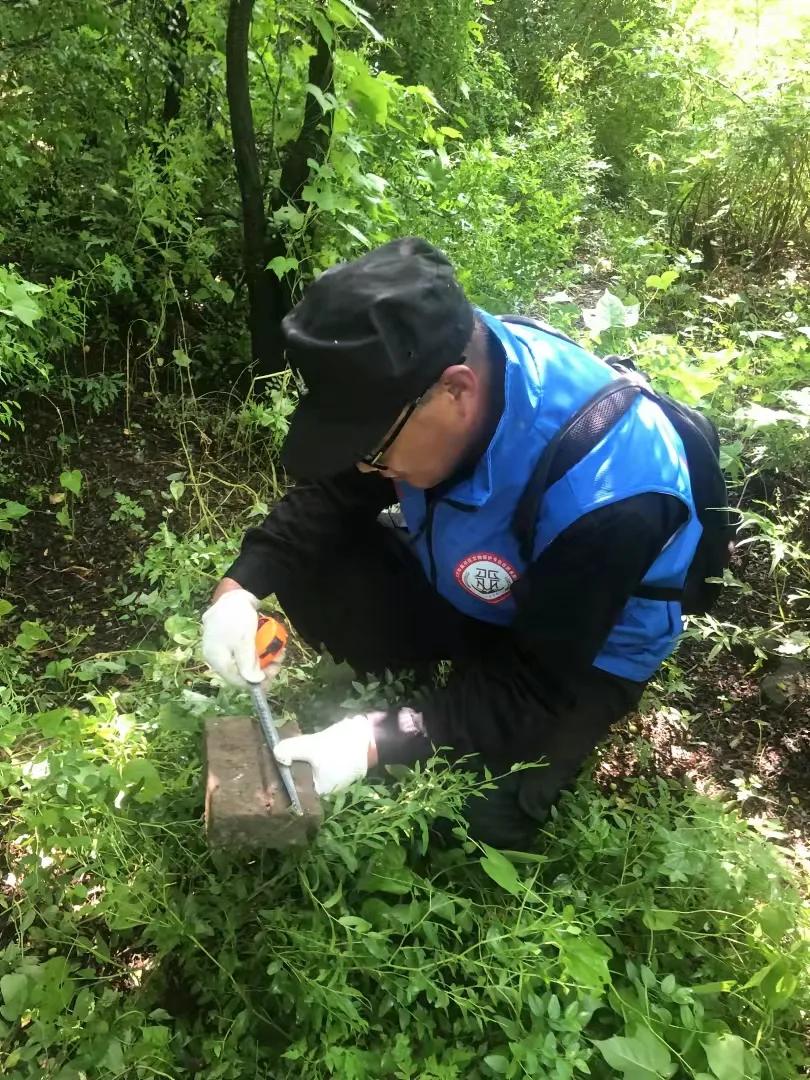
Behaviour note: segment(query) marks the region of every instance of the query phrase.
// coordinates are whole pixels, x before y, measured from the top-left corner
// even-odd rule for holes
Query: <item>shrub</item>
[[[59,277],[48,287],[23,279],[13,266],[0,266],[0,394],[0,429],[19,422],[19,402],[13,399],[29,384],[47,379],[53,354],[76,342],[82,325],[81,308],[71,293],[70,283]]]
[[[444,170],[437,169],[423,185],[422,194],[412,187],[411,193],[420,197],[410,203],[404,229],[424,235],[443,249],[458,266],[459,276],[474,301],[494,311],[531,308],[537,293],[555,281],[565,263],[570,260],[578,237],[578,225],[590,191],[591,171],[589,134],[582,114],[574,110],[559,116],[544,114],[531,129],[521,134],[464,145]]]

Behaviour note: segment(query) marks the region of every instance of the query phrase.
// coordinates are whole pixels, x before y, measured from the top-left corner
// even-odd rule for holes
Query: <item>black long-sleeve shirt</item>
[[[429,754],[430,745],[450,745],[461,753],[479,752],[492,760],[515,760],[535,755],[538,726],[532,722],[532,707],[547,702],[548,695],[589,668],[621,612],[656,557],[687,515],[685,505],[675,497],[652,493],[639,495],[600,508],[579,519],[554,540],[511,588],[518,612],[509,632],[504,633],[484,664],[459,668],[444,686],[419,705],[424,723],[412,727],[393,710],[377,732],[377,747],[381,762],[410,762]],[[329,481],[297,485],[287,493],[261,526],[247,530],[239,557],[227,574],[261,598],[276,591],[310,560],[314,562],[367,521],[370,525],[382,510],[398,501],[392,482],[378,475],[362,475],[355,470]]]

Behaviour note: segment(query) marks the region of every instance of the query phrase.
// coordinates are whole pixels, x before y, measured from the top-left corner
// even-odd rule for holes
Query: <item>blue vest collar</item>
[[[505,358],[504,371],[504,404],[503,411],[490,443],[470,474],[440,496],[443,500],[471,509],[483,506],[491,497],[494,489],[499,486],[498,477],[502,468],[507,468],[513,449],[516,430],[534,426],[537,409],[541,396],[540,368],[537,359],[524,347],[501,320],[476,307],[476,315],[491,331],[501,346]],[[531,375],[527,379],[526,367],[531,368]]]

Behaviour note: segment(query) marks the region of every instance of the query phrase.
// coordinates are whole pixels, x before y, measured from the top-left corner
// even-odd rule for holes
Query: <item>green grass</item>
[[[437,814],[455,818],[472,782],[459,774],[404,772],[393,787],[362,788],[334,802],[318,840],[302,854],[237,860],[207,853],[202,834],[198,749],[201,702],[173,699],[179,658],[165,653],[148,658],[143,675],[161,680],[170,700],[144,700],[143,683],[127,695],[92,694],[84,710],[60,708],[4,718],[2,741],[12,752],[0,774],[6,794],[7,928],[0,983],[7,1076],[183,1076],[197,1068],[210,1077],[445,1077],[617,1075],[640,1076],[793,1077],[801,1059],[801,1015],[810,1000],[808,919],[784,858],[721,802],[665,785],[638,781],[624,797],[610,799],[585,783],[564,802],[541,837],[536,856],[512,857],[466,845],[447,850],[428,847],[428,829]]]
[[[598,1077],[794,1078],[803,1059],[801,1034],[810,1000],[810,923],[788,860],[725,804],[674,785],[638,780],[622,795],[608,796],[584,782],[562,804],[542,834],[534,856],[509,856],[465,842],[448,849],[427,841],[437,816],[456,820],[473,778],[431,767],[335,799],[316,842],[302,854],[236,859],[207,852],[203,836],[200,728],[205,713],[238,705],[238,694],[190,681],[197,633],[191,611],[198,598],[200,580],[167,619],[164,646],[61,665],[42,678],[38,632],[3,650],[0,781],[3,790],[4,932],[0,964],[4,1074],[10,1078],[153,1077],[381,1078]],[[194,566],[176,557],[175,546],[192,558],[200,542],[174,540],[175,579],[166,569],[160,585],[173,606]],[[317,668],[292,669],[282,693],[301,707],[317,690]],[[166,552],[164,532],[147,553],[147,562]]]
[[[432,766],[335,798],[317,840],[302,853],[238,859],[206,850],[202,820],[201,729],[207,713],[243,711],[247,701],[206,673],[198,654],[200,609],[235,548],[239,533],[215,507],[211,460],[197,467],[187,451],[188,472],[158,478],[137,504],[111,491],[104,514],[132,536],[133,566],[111,608],[136,645],[85,656],[88,628],[71,629],[4,600],[0,606],[7,644],[0,648],[0,906],[0,1063],[10,1080],[167,1077],[376,1080],[518,1077],[726,1080],[794,1080],[806,1062],[810,977],[810,927],[802,877],[780,845],[778,824],[753,828],[731,804],[662,779],[634,779],[610,795],[586,779],[563,800],[528,857],[484,849],[464,839],[460,807],[475,792],[473,777]],[[766,630],[777,653],[806,652],[803,616],[808,594],[805,499],[795,490],[808,453],[808,432],[799,398],[777,416],[738,411],[742,404],[778,412],[786,390],[801,385],[808,349],[802,332],[759,338],[719,364],[713,327],[694,349],[651,337],[653,310],[641,331],[617,324],[608,331],[617,346],[634,346],[667,389],[689,391],[718,418],[737,478],[736,497],[764,477],[780,494],[748,511],[749,541],[767,553],[765,580],[736,584],[737,603],[720,619],[697,621],[690,632],[710,654],[747,645],[756,652]],[[327,666],[304,654],[288,665],[274,689],[279,711],[308,720],[324,693],[336,694]],[[79,473],[66,459],[62,476],[72,520],[58,533],[65,544],[80,544],[83,507],[98,497],[91,468]],[[11,580],[23,549],[14,548],[34,509],[4,502]],[[437,817],[456,824],[458,844],[449,848],[429,839]],[[404,692],[394,681],[353,691],[361,703]],[[236,493],[258,511],[263,495],[244,482]],[[145,543],[143,523],[160,511],[163,519]],[[719,335],[739,340],[742,319]],[[28,501],[44,500],[47,488],[33,485]],[[236,512],[234,488],[225,484],[229,512]]]
[[[258,523],[283,486],[274,466],[295,398],[289,371],[248,379],[248,299],[226,88],[228,6],[220,0],[145,5],[30,1],[4,5],[0,232],[7,265],[0,265],[0,602],[0,1073],[9,1080],[487,1080],[491,1077],[614,1080],[795,1080],[808,1065],[810,978],[807,882],[786,844],[803,779],[783,760],[771,778],[751,776],[757,750],[730,751],[757,726],[764,747],[800,755],[807,721],[758,705],[759,668],[809,657],[810,296],[807,285],[807,74],[800,34],[774,5],[682,4],[621,0],[605,4],[372,4],[383,45],[354,3],[255,4],[247,62],[273,270],[296,295],[314,273],[396,235],[424,234],[449,253],[471,298],[493,308],[541,315],[605,353],[631,351],[660,387],[710,412],[722,432],[723,460],[745,513],[745,580],[728,573],[723,608],[690,626],[687,644],[648,693],[732,766],[720,775],[731,802],[653,776],[651,744],[634,741],[647,779],[617,780],[610,795],[585,777],[548,822],[531,857],[500,853],[465,842],[459,812],[475,781],[435,765],[332,800],[319,838],[301,854],[237,859],[208,852],[203,835],[201,733],[206,714],[246,709],[246,698],[217,684],[199,658],[199,613],[246,525]],[[315,658],[295,650],[274,691],[279,714],[296,714],[305,727],[345,694]],[[353,690],[356,707],[405,694],[397,677]],[[428,841],[440,816],[461,830],[455,848]],[[287,175],[299,154],[309,182],[292,191]],[[742,815],[762,795],[779,821]],[[334,46],[320,85],[310,52]]]

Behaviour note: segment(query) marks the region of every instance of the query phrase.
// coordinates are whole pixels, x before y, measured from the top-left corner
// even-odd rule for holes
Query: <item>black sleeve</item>
[[[512,628],[520,645],[543,657],[544,665],[555,670],[575,671],[591,665],[635,589],[672,535],[687,520],[688,510],[679,498],[649,492],[607,505],[578,519],[554,541],[512,588],[518,611]]]
[[[380,760],[405,762],[425,757],[431,746],[450,746],[462,753],[478,752],[494,762],[535,759],[542,750],[535,740],[544,725],[536,723],[536,713],[554,713],[554,701],[568,682],[590,666],[625,605],[658,554],[688,514],[684,505],[675,497],[644,493],[589,513],[560,535],[512,588],[517,604],[517,618],[508,632],[495,636],[478,664],[466,664],[453,671],[447,685],[430,696],[423,706],[423,731],[404,731],[395,713],[381,726]]]
[[[354,469],[327,481],[301,483],[289,490],[260,526],[248,529],[243,540],[239,556],[225,574],[261,598],[273,593],[285,576],[300,572],[301,566],[316,561],[340,542],[341,537],[363,520],[373,521],[381,511],[397,501],[393,483],[379,474],[363,474]]]

